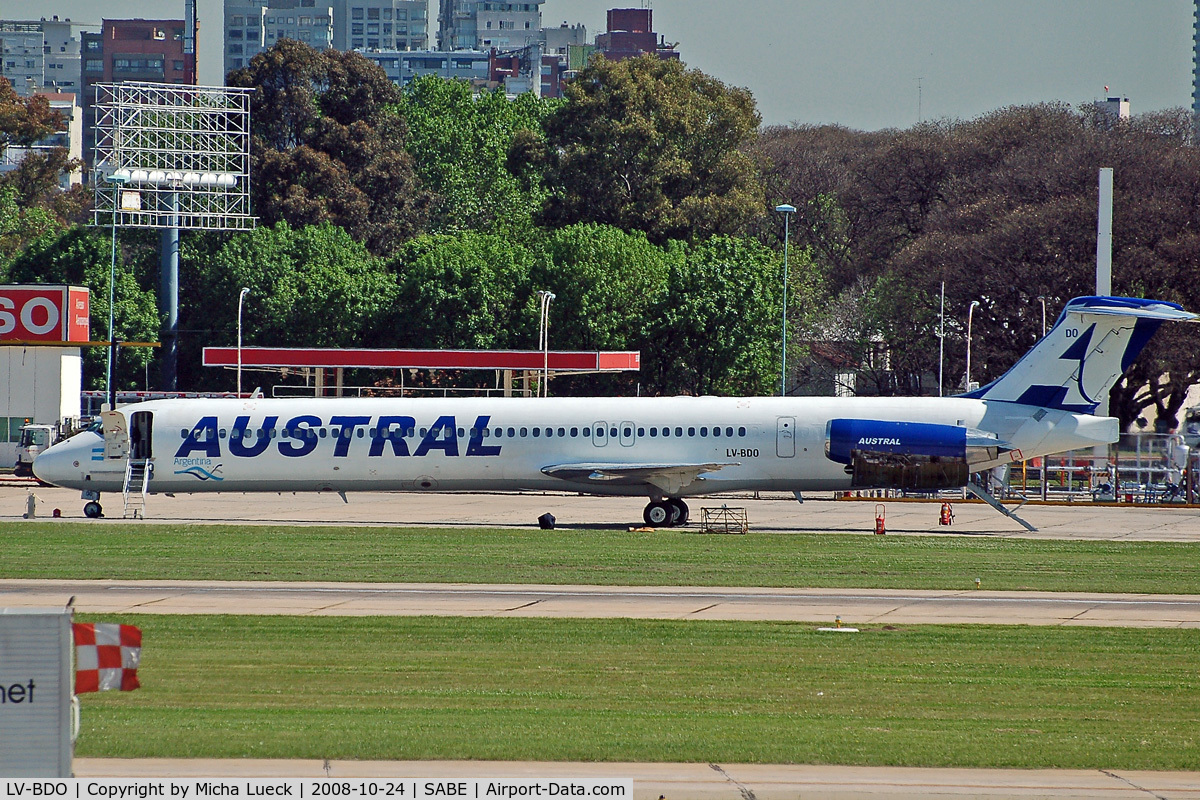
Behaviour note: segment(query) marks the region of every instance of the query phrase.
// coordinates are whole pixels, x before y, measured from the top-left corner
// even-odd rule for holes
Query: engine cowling
[[[832,460],[846,465],[846,473],[852,476],[852,488],[890,488],[919,491],[961,487],[968,482],[971,463],[986,461],[990,449],[993,457],[1001,443],[993,438],[982,441],[965,427],[940,424],[857,419],[834,419],[828,423],[826,435],[826,456]]]

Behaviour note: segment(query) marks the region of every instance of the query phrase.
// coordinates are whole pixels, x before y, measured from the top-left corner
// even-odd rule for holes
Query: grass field
[[[371,759],[486,759],[810,763],[1194,770],[1200,768],[1200,695],[1195,684],[1200,654],[1200,630],[930,626],[870,629],[858,634],[822,634],[805,625],[773,623],[462,618],[323,618],[124,615],[119,620],[140,625],[144,632],[141,691],[84,696],[77,755],[123,757],[245,757]]]
[[[659,585],[946,589],[973,587],[977,577],[985,589],[1200,594],[1200,560],[1194,543],[1064,541],[954,537],[880,537],[838,534],[752,534],[744,536],[704,536],[685,532],[543,531],[499,529],[361,528],[233,526],[107,525],[32,522],[0,524],[5,557],[0,578],[281,580]]]

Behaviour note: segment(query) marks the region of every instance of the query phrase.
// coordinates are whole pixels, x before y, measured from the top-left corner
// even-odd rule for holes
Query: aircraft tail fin
[[[1089,414],[1094,413],[1102,397],[1130,366],[1164,321],[1191,321],[1198,316],[1171,302],[1134,298],[1099,296],[1075,298],[1069,301],[1052,329],[1006,373],[992,383],[961,396],[979,399],[1004,401]]]

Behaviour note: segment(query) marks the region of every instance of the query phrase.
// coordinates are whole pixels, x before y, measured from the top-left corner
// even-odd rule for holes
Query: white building
[[[224,39],[224,73],[247,66],[254,55],[271,47],[281,39],[297,40],[323,51],[333,46],[334,34],[334,6],[327,0],[225,0]]]
[[[332,0],[334,12],[334,27],[333,48],[340,50],[426,50],[429,46],[428,17],[428,0]]]
[[[48,20],[0,20],[0,75],[8,79],[18,94],[28,97],[37,92],[48,90],[79,95],[81,91],[81,32],[99,32],[99,25],[74,23],[69,18],[61,20],[56,16]]]
[[[6,148],[0,156],[0,173],[14,170],[27,155],[46,151],[60,147],[66,149],[70,158],[82,160],[83,156],[83,112],[78,104],[74,93],[61,93],[39,92],[39,94],[46,96],[52,109],[61,113],[66,123],[62,129],[28,147],[11,145]],[[83,182],[83,169],[78,169],[72,172],[60,175],[59,181],[61,189],[67,189]]]
[[[439,0],[439,18],[438,45],[443,50],[472,49],[479,50],[493,48],[500,50],[511,50],[531,45],[541,40],[541,5],[546,0],[533,0],[529,2],[493,2],[489,0]]]

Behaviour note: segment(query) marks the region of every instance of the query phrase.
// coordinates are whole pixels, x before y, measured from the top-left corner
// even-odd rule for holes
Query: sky
[[[654,29],[679,46],[684,62],[728,84],[751,89],[766,125],[834,123],[861,130],[908,127],[923,119],[969,119],[1006,106],[1059,100],[1075,105],[1112,94],[1130,98],[1133,114],[1191,104],[1194,4],[1185,0],[741,0],[654,0]],[[36,16],[57,14],[78,21],[98,22],[103,17],[182,17],[184,0],[38,0],[0,0],[0,18],[23,18],[36,6]],[[645,0],[545,0],[542,24],[584,23],[590,38],[604,30],[606,8],[641,6]],[[197,0],[201,24],[199,48],[201,84],[221,84],[221,0]]]

